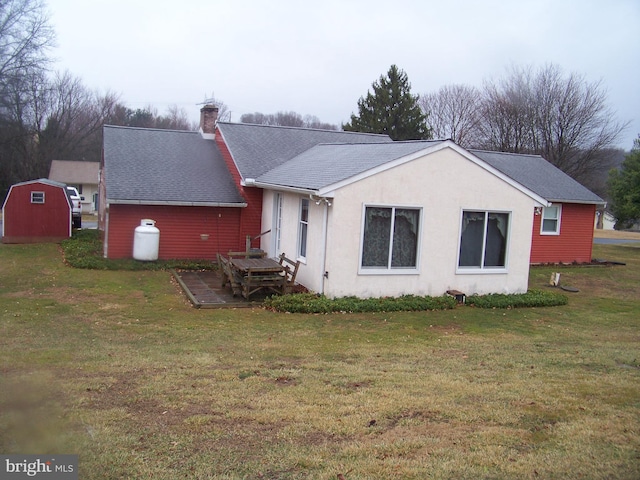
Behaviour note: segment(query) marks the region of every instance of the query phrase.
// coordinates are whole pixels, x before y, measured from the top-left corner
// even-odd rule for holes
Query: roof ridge
[[[468,149],[469,152],[480,152],[487,153],[504,155],[519,156],[524,156],[544,158],[541,154],[526,153],[506,152],[494,150],[476,149]]]
[[[393,145],[407,144],[434,143],[439,143],[447,140],[409,140],[399,141],[389,140],[389,141],[370,143],[372,142],[320,142],[314,146],[331,145],[360,146],[364,145],[368,146]]]
[[[194,130],[165,129],[161,128],[143,127],[124,126],[116,125],[112,125],[106,124],[102,127],[107,128],[121,129],[136,130],[156,131],[167,132],[199,134],[199,132]]]
[[[339,130],[324,129],[307,127],[285,126],[276,125],[256,124],[252,123],[232,122],[220,122],[220,121],[216,124],[221,125],[243,126],[281,129],[300,130],[321,132],[336,133],[346,134],[365,135],[386,137],[389,135],[383,134],[379,134],[367,132],[359,132]]]

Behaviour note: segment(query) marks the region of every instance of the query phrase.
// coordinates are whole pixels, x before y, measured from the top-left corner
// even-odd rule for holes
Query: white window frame
[[[43,191],[31,191],[31,203],[34,204],[45,204],[45,192]]]
[[[301,198],[299,206],[298,240],[297,245],[297,259],[302,262],[306,263],[308,243],[308,233],[310,210],[310,202],[308,198]],[[305,204],[306,205],[307,219],[303,220],[303,213]]]
[[[410,205],[386,204],[363,204],[362,215],[360,241],[360,248],[358,262],[358,274],[363,275],[412,275],[419,274],[420,270],[420,256],[422,240],[422,232],[424,221],[424,214],[422,206]],[[367,208],[377,208],[392,209],[392,222],[390,230],[388,263],[387,267],[366,267],[362,266],[363,255],[364,251],[364,243],[365,225]],[[393,239],[395,216],[395,209],[406,209],[418,211],[418,225],[416,251],[416,265],[413,267],[391,267],[392,257]]]
[[[511,228],[513,213],[510,211],[491,209],[473,208],[463,208],[460,213],[458,240],[458,250],[456,264],[456,274],[502,274],[508,272],[508,265],[510,246],[511,233]],[[460,254],[462,239],[462,224],[465,212],[484,212],[485,218],[483,241],[481,256],[483,265],[479,266],[460,266]],[[485,255],[486,251],[486,241],[487,221],[490,214],[506,214],[508,217],[507,231],[505,237],[505,247],[504,266],[484,266]]]
[[[274,257],[281,254],[281,242],[282,220],[283,197],[282,193],[276,192],[273,195],[273,206],[272,229],[272,249]]]
[[[560,235],[561,218],[562,208],[562,204],[553,204],[549,207],[543,207],[542,209],[540,223],[540,235]],[[550,211],[551,208],[555,208],[557,213],[556,218],[546,218],[549,220],[556,220],[556,228],[553,232],[552,230],[546,231],[544,229],[545,213]]]

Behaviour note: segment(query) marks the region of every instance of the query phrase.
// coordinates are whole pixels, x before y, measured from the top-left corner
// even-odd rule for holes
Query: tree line
[[[177,107],[169,107],[167,115],[161,115],[151,106],[139,109],[132,109],[124,105],[116,94],[111,92],[101,93],[87,88],[80,79],[67,72],[52,72],[50,52],[54,46],[55,34],[49,23],[44,4],[41,0],[1,0],[0,5],[0,199],[4,198],[11,184],[48,176],[52,159],[100,161],[102,145],[102,125],[107,124],[127,126],[184,129],[194,129],[185,112]]]

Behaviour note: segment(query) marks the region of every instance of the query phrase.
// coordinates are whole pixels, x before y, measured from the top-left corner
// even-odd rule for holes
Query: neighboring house
[[[533,236],[530,259],[531,264],[558,263],[589,263],[592,257],[593,233],[597,207],[604,207],[605,201],[540,156],[504,153],[475,150],[469,150],[474,154],[520,184],[544,198],[551,205],[536,209],[534,217]]]
[[[76,187],[81,197],[82,212],[92,214],[97,212],[99,173],[100,162],[78,161],[52,160],[49,175],[49,179],[67,184]]]
[[[3,243],[24,243],[57,242],[70,237],[72,233],[72,213],[71,204],[66,191],[66,185],[62,183],[44,179],[35,180],[18,183],[11,186],[2,208],[3,216],[3,226],[2,239]]]
[[[596,215],[594,227],[595,229],[608,230],[614,230],[616,222],[617,221],[613,214],[604,208],[600,208],[596,210]]]

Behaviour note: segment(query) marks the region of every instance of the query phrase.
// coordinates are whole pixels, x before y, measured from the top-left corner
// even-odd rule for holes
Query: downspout
[[[325,197],[324,202],[323,218],[322,233],[322,250],[321,289],[320,293],[324,295],[325,285],[325,280],[328,279],[328,273],[326,270],[327,248],[328,222],[328,210],[330,203]]]

